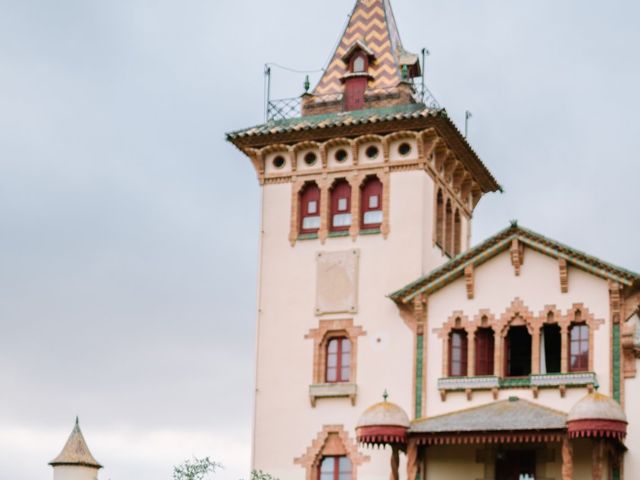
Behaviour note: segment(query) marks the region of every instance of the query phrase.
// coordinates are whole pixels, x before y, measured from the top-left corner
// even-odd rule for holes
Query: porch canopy
[[[481,444],[499,443],[560,442],[567,436],[567,414],[515,397],[509,399],[446,414],[413,421],[409,429],[409,436],[415,439],[418,445]]]

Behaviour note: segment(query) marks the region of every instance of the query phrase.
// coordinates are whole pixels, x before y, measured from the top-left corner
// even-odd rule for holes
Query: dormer
[[[344,84],[343,111],[348,111],[357,110],[365,108],[365,95],[369,82],[373,77],[369,72],[370,66],[375,62],[375,56],[372,50],[368,48],[362,40],[357,40],[346,52],[343,56],[342,59],[346,67],[346,72],[342,78]]]

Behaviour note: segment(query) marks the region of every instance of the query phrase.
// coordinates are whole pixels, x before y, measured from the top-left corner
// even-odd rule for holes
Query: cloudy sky
[[[227,466],[216,479],[237,480],[249,471],[259,187],[249,162],[223,140],[225,131],[261,123],[263,108],[263,63],[274,62],[298,69],[315,70],[323,66],[341,32],[354,0],[250,0],[109,0],[0,0],[0,478],[27,480],[51,478],[49,462],[64,444],[77,413],[93,454],[105,465],[102,480],[169,480],[172,465],[191,455],[210,455]],[[469,140],[505,188],[505,193],[484,198],[475,214],[474,243],[506,226],[510,219],[607,260],[640,272],[638,212],[640,81],[638,57],[640,4],[634,1],[536,0],[393,0],[405,48],[429,48],[427,84],[460,126],[466,109],[473,112]],[[274,96],[300,95],[304,77],[274,68]]]

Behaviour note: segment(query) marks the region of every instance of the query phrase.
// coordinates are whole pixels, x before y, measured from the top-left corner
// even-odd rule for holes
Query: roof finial
[[[389,396],[387,389],[385,389],[383,395],[384,402],[387,402],[387,400]]]
[[[518,221],[517,219],[513,219],[510,221],[511,227],[518,227]]]
[[[79,427],[79,419],[78,415],[76,415],[75,424],[76,427]]]

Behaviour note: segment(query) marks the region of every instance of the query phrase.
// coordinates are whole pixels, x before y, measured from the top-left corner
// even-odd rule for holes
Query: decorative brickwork
[[[563,258],[559,258],[558,261],[560,281],[561,293],[568,293],[568,267],[567,260]]]
[[[520,275],[521,267],[523,263],[524,257],[524,247],[517,238],[512,241],[510,252],[511,261],[515,271],[515,275],[518,276]]]
[[[564,314],[554,305],[547,305],[536,317],[520,298],[515,298],[511,304],[498,319],[489,309],[481,309],[471,320],[461,311],[454,311],[442,326],[433,330],[443,342],[442,373],[443,378],[438,384],[442,399],[445,400],[447,391],[465,389],[470,400],[473,390],[493,388],[496,395],[498,386],[494,385],[499,378],[504,376],[504,340],[511,326],[526,326],[532,338],[532,356],[531,375],[522,386],[532,388],[536,397],[539,388],[557,387],[563,396],[567,386],[593,388],[596,384],[595,378],[591,373],[594,368],[594,332],[604,323],[604,319],[597,319],[583,303],[576,303]],[[553,379],[547,375],[540,376],[540,347],[541,329],[546,324],[557,324],[561,331],[561,372]],[[569,373],[569,332],[572,325],[585,323],[589,328],[589,348],[588,373]],[[494,330],[494,377],[474,377],[476,360],[475,343],[475,335],[478,328],[490,328]],[[467,332],[468,350],[467,376],[459,378],[448,378],[449,350],[449,335],[453,329],[461,329]],[[502,379],[499,388],[508,388],[513,385]]]
[[[349,383],[356,384],[357,364],[357,343],[358,337],[366,334],[362,327],[353,325],[353,319],[342,319],[340,320],[320,320],[318,328],[312,329],[305,335],[305,339],[309,339],[313,340],[313,357],[312,384],[321,384],[325,383],[326,360],[326,347],[329,340],[336,337],[346,336],[349,340],[351,344],[351,359]],[[312,396],[311,401],[312,406],[315,406],[316,397]],[[355,402],[355,393],[350,396],[353,405]]]
[[[467,299],[474,299],[474,275],[475,269],[473,265],[469,265],[469,266],[465,268],[464,272],[465,276],[465,283],[467,295]]]
[[[294,459],[294,463],[303,467],[306,472],[306,480],[318,480],[318,468],[323,456],[346,455],[350,460],[353,466],[352,479],[357,480],[357,467],[364,463],[369,461],[370,457],[361,454],[358,450],[356,442],[350,438],[343,425],[325,425],[303,455]]]

